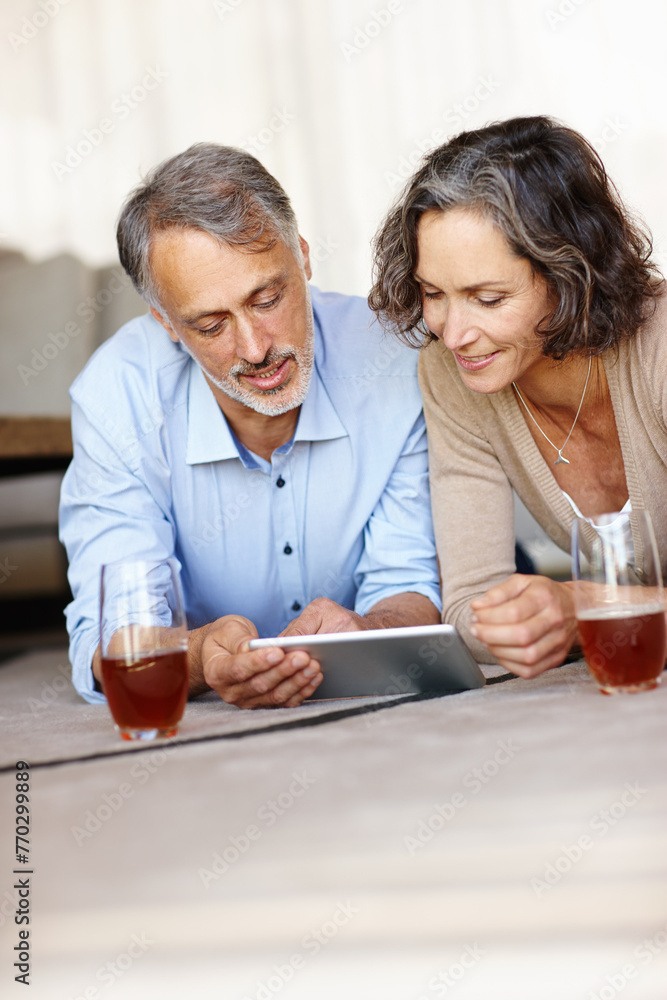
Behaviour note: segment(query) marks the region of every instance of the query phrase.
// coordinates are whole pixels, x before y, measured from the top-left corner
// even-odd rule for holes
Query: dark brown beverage
[[[144,656],[102,657],[102,668],[103,685],[111,713],[123,736],[126,730],[159,730],[160,735],[174,735],[183,714],[188,692],[187,652],[183,650],[158,651]]]
[[[617,608],[612,611],[593,609],[580,614],[578,621],[581,642],[588,667],[604,693],[610,693],[615,690],[646,690],[656,686],[665,664],[666,631],[664,608],[660,605],[648,605],[644,607]]]

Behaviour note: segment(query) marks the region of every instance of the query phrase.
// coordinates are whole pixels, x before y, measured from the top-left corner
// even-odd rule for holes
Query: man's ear
[[[299,236],[299,241],[304,263],[304,270],[309,281],[312,277],[312,269],[310,261],[309,245],[303,237]]]
[[[150,313],[164,328],[173,342],[178,343],[179,341],[179,337],[174,331],[170,324],[154,307],[150,307]]]

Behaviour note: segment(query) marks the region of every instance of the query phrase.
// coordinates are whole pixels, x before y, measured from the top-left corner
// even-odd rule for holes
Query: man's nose
[[[237,357],[252,364],[258,364],[262,362],[273,344],[273,340],[270,334],[259,326],[255,326],[249,319],[242,318],[237,322],[236,335],[236,353]]]

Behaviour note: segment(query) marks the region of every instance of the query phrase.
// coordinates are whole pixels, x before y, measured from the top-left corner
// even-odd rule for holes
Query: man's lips
[[[456,360],[460,367],[468,371],[477,371],[483,369],[492,362],[499,353],[498,350],[489,354],[474,356],[475,357],[463,356],[459,354],[455,354]]]
[[[278,366],[273,366],[267,369],[266,372],[259,375],[242,374],[241,378],[254,387],[263,390],[267,390],[274,389],[285,381],[289,374],[290,364],[291,359],[288,357]]]

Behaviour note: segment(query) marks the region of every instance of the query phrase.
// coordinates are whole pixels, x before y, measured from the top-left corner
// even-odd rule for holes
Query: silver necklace
[[[590,375],[592,362],[592,355],[589,359],[588,370],[581,399],[574,421],[565,441],[560,449],[553,443],[542,429],[528,407],[519,390],[515,382],[511,383],[525,409],[531,419],[542,435],[547,441],[557,452],[558,456],[553,465],[564,464],[570,464],[569,460],[563,457],[562,452],[569,441],[578,419],[584,400]]]

